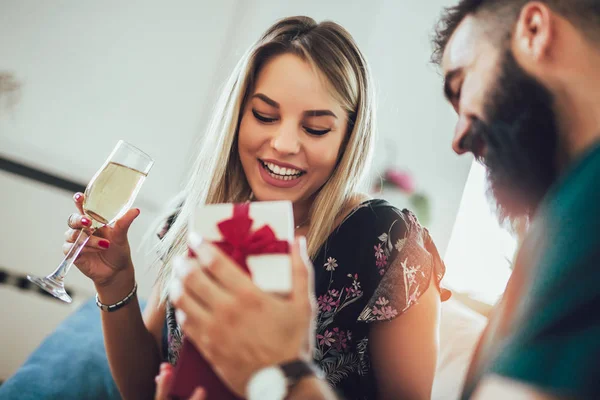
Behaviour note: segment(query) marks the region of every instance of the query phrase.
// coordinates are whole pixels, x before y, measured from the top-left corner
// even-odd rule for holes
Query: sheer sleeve
[[[375,221],[376,236],[373,240],[372,252],[365,253],[363,263],[363,283],[366,293],[372,293],[364,308],[358,317],[358,321],[370,323],[390,320],[404,313],[413,305],[418,303],[420,297],[428,288],[432,281],[432,274],[443,301],[448,297],[449,292],[440,288],[440,284],[445,272],[445,267],[427,230],[420,225],[415,215],[407,210],[400,211],[392,207],[388,207],[381,211]]]

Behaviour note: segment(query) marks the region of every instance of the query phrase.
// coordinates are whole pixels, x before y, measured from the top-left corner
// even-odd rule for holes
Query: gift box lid
[[[289,254],[268,254],[249,255],[246,260],[247,267],[255,284],[264,291],[285,294],[290,292],[292,288],[291,258]],[[266,225],[272,230],[277,240],[291,244],[294,238],[294,223],[292,203],[288,201],[271,201],[267,202],[254,202],[244,205],[249,207],[248,216],[252,221],[251,232],[255,232]],[[189,230],[198,234],[205,240],[216,242],[222,241],[223,237],[218,225],[234,216],[234,204],[212,204],[200,206],[195,210]]]
[[[263,202],[251,202],[249,205],[249,216],[253,221],[252,230],[256,230],[267,224],[274,232],[276,237],[281,240],[285,240],[291,243],[294,239],[294,224],[292,203],[289,201],[267,201]],[[190,226],[190,230],[200,234],[204,239],[214,241],[221,240],[222,236],[216,224],[233,216],[233,203],[226,203],[224,204],[208,204],[197,207],[192,218],[192,226]]]

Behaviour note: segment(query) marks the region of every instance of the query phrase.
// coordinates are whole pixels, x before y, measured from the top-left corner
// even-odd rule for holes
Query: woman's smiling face
[[[238,140],[238,151],[245,174],[256,199],[260,201],[289,200],[297,206],[309,207],[314,196],[330,177],[339,158],[339,153],[347,131],[347,113],[333,97],[322,77],[304,60],[294,54],[284,54],[275,57],[265,64],[258,74],[255,86],[245,106],[240,124]]]

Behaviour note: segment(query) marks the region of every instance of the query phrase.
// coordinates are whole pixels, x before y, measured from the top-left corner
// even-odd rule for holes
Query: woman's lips
[[[260,174],[262,178],[267,184],[280,188],[291,188],[297,185],[303,178],[306,174],[306,172],[298,169],[293,168],[281,167],[271,162],[264,161],[259,159],[257,162]]]

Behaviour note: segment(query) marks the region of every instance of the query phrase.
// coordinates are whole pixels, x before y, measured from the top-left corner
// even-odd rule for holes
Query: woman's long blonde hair
[[[373,150],[375,123],[374,91],[369,66],[350,34],[342,27],[334,22],[326,21],[317,24],[312,18],[300,16],[282,19],[269,28],[265,33],[241,58],[227,82],[218,101],[199,153],[181,196],[181,205],[178,215],[158,246],[160,268],[158,279],[161,285],[164,298],[170,274],[170,261],[174,255],[185,253],[188,221],[193,210],[200,204],[239,202],[247,201],[251,195],[251,189],[246,179],[237,150],[237,135],[240,121],[246,101],[254,89],[255,80],[262,66],[275,56],[287,53],[295,54],[311,64],[328,85],[336,99],[348,113],[348,131],[340,151],[339,160],[331,176],[317,194],[310,210],[307,239],[309,256],[313,259],[335,226],[336,221],[356,192],[363,190]]]

